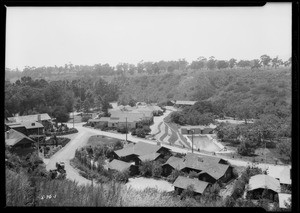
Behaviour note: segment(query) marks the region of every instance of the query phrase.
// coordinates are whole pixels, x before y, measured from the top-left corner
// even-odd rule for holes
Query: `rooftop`
[[[266,188],[274,191],[275,192],[280,192],[280,185],[279,180],[276,179],[268,175],[260,174],[258,175],[252,176],[249,180],[249,191],[251,191],[260,188]]]
[[[51,117],[46,113],[41,114],[29,115],[24,116],[8,117],[8,120],[11,122],[33,122],[38,121],[38,115],[40,115],[40,119],[43,121],[44,120],[51,120]]]
[[[136,155],[140,156],[147,155],[155,153],[160,149],[163,147],[161,146],[160,146],[143,142],[140,141],[133,146],[131,146],[124,148],[120,150],[115,151],[116,154],[120,157],[122,157],[130,155]]]
[[[25,135],[13,129],[11,129],[6,133],[5,137],[5,141],[6,145],[13,146],[20,142],[21,140],[25,138],[32,142],[33,144],[34,142],[34,141]]]
[[[195,178],[188,178],[183,176],[179,176],[175,181],[174,184],[173,182],[174,187],[182,188],[183,189],[187,189],[187,187],[191,185],[193,188],[195,193],[196,192],[202,194],[209,184],[208,182],[201,181]]]
[[[115,159],[113,160],[107,165],[109,169],[116,170],[121,172],[127,169],[129,169],[132,164],[130,163],[129,163]]]

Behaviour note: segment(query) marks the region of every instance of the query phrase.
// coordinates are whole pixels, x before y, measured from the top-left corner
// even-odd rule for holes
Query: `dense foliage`
[[[46,113],[56,118],[58,122],[65,122],[69,120],[69,112],[73,111],[74,107],[77,110],[82,110],[85,108],[98,108],[107,113],[107,109],[109,108],[109,101],[116,101],[119,93],[117,86],[111,83],[110,84],[101,78],[93,79],[84,78],[79,80],[68,81],[64,80],[54,81],[49,82],[43,79],[38,79],[34,80],[29,77],[22,77],[21,79],[16,81],[15,83],[5,82],[5,108],[6,116],[12,116],[18,113],[21,115],[27,115],[39,113]]]

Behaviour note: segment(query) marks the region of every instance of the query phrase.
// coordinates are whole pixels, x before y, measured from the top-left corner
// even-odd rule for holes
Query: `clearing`
[[[160,191],[165,191],[169,192],[174,190],[173,185],[170,183],[164,180],[159,180],[151,178],[137,177],[139,178],[129,178],[129,182],[126,183],[125,186],[130,187],[137,190],[143,190],[147,188],[155,188]]]

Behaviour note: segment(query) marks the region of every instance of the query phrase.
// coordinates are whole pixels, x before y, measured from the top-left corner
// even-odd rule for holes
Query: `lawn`
[[[118,139],[109,137],[101,135],[94,135],[90,137],[87,143],[87,145],[96,146],[100,144],[106,145],[110,145],[115,143],[121,140]]]
[[[161,191],[165,191],[169,192],[174,190],[172,184],[164,180],[160,180],[151,178],[137,177],[139,178],[129,178],[129,182],[127,182],[125,186],[130,187],[137,190],[143,190],[147,188],[155,188]]]

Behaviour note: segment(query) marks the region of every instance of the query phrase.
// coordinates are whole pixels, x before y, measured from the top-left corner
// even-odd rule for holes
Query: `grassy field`
[[[115,143],[120,140],[118,139],[109,137],[100,135],[93,135],[95,136],[91,136],[88,141],[87,145],[96,146],[100,144],[106,145],[110,145]]]

